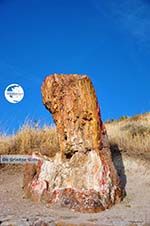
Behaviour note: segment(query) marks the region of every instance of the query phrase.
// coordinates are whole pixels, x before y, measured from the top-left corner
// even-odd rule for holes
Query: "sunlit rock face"
[[[50,113],[52,113],[54,120],[56,124],[60,147],[60,151],[53,158],[49,158],[38,153],[34,154],[35,157],[39,158],[38,165],[34,166],[27,165],[25,171],[24,187],[26,195],[30,197],[36,201],[40,201],[44,200],[48,203],[70,208],[78,211],[87,212],[95,212],[107,209],[117,202],[121,200],[122,194],[120,187],[119,179],[113,164],[108,143],[106,131],[101,119],[99,106],[97,100],[94,88],[90,80],[87,76],[75,75],[63,75],[53,74],[55,75],[48,76],[43,83],[42,88],[43,103]]]

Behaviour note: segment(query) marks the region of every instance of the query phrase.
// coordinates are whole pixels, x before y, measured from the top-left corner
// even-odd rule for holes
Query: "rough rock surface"
[[[56,154],[54,158],[49,158],[38,153],[33,153],[35,157],[39,158],[38,164],[36,167],[27,165],[25,170],[24,183],[24,188],[26,195],[36,201],[40,201],[43,200],[49,203],[83,212],[96,212],[104,210],[110,207],[117,202],[121,200],[123,194],[120,187],[120,182],[112,161],[105,128],[102,122],[100,114],[100,110],[93,85],[87,76],[75,75],[60,75],[54,74],[46,78],[42,86],[42,90],[43,102],[48,111],[52,113],[54,120],[56,124],[60,147],[60,152]]]

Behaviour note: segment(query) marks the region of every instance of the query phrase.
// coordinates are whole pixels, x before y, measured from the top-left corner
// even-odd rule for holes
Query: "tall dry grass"
[[[58,139],[57,137],[56,128],[55,128],[51,126],[46,126],[42,129],[38,127],[32,127],[32,124],[26,124],[15,134],[11,136],[1,135],[0,138],[0,155],[5,154],[29,154],[34,151],[35,153],[36,151],[41,152],[41,153],[50,157],[54,156],[59,149]]]
[[[111,146],[118,145],[119,149],[130,154],[140,155],[144,154],[144,156],[150,157],[150,113],[147,113],[142,115],[138,115],[133,117],[118,121],[115,121],[110,123],[106,123],[106,127],[110,143]]]

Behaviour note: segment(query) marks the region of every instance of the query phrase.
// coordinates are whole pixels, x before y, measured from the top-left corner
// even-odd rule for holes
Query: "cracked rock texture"
[[[49,76],[47,76],[42,85],[42,92],[43,102],[45,106],[52,115],[56,125],[60,148],[60,151],[52,159],[39,153],[33,153],[34,157],[40,158],[37,166],[30,164],[26,165],[24,177],[24,189],[27,197],[29,197],[36,201],[43,201],[47,202],[51,205],[57,205],[61,207],[67,207],[71,209],[83,212],[96,212],[104,210],[111,207],[112,205],[121,200],[123,194],[120,187],[120,182],[115,168],[112,161],[106,131],[101,119],[100,110],[94,88],[89,78],[84,75],[62,75],[56,74]]]

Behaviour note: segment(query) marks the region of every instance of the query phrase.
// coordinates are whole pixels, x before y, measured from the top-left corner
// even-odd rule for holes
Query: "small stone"
[[[36,221],[31,225],[34,226],[48,226],[50,225],[42,220],[38,220]]]

